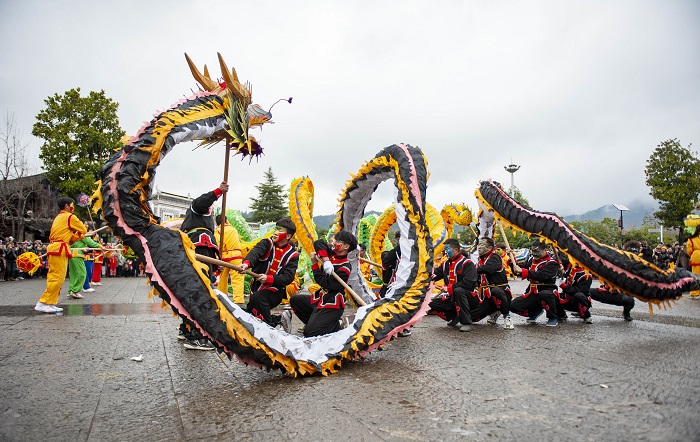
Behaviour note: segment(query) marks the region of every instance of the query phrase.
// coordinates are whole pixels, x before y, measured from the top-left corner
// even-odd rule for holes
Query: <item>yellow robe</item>
[[[68,211],[62,210],[54,220],[51,228],[49,237],[50,243],[47,248],[49,270],[47,276],[47,286],[39,301],[45,304],[52,305],[56,305],[60,295],[60,290],[66,277],[68,261],[72,256],[70,250],[70,245],[82,238],[87,231],[86,226],[72,213]]]
[[[687,239],[686,250],[690,257],[690,261],[691,271],[696,274],[700,275],[700,236],[695,236],[697,237]],[[700,290],[694,290],[690,292],[690,297],[700,297]]]
[[[224,240],[220,248],[222,260],[232,264],[240,266],[243,258],[241,251],[241,244],[239,235],[236,229],[230,223],[226,222],[224,228]],[[230,276],[233,298],[235,303],[240,304],[244,304],[244,275],[225,267],[221,272],[217,288],[224,293],[228,293],[229,277]],[[220,225],[216,230],[215,236],[218,241],[221,236]]]

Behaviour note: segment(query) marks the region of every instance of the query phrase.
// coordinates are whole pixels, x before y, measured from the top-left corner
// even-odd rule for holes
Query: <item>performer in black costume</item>
[[[623,306],[623,318],[627,321],[632,321],[631,312],[635,305],[635,301],[633,297],[610,287],[606,283],[597,288],[591,288],[588,293],[593,300],[606,304],[619,306]],[[633,253],[638,254],[642,253],[642,246],[640,242],[632,240],[624,244],[623,250]]]
[[[397,231],[392,242],[393,247],[391,250],[383,251],[381,254],[382,273],[381,278],[383,283],[380,292],[380,297],[384,296],[390,284],[395,280],[397,268],[401,257],[401,253],[399,245],[400,235],[400,231]]]
[[[297,230],[291,218],[283,218],[276,222],[276,230],[272,237],[263,239],[256,244],[245,257],[240,267],[242,272],[249,268],[260,276],[251,284],[251,293],[247,307],[247,311],[272,327],[280,325],[281,315],[271,315],[271,309],[277,307],[286,296],[286,286],[294,281],[299,259],[299,253],[290,241]]]
[[[391,284],[396,280],[396,273],[401,257],[401,251],[399,245],[401,231],[396,231],[396,232],[392,241],[393,248],[390,250],[382,252],[381,256],[382,272],[382,286],[380,290],[379,297],[383,297]],[[411,328],[408,328],[398,333],[398,337],[406,337],[412,334]]]
[[[486,303],[485,315],[502,314],[504,318],[503,329],[514,329],[510,315],[510,305],[512,297],[507,275],[501,256],[495,250],[495,243],[491,238],[485,237],[480,239],[477,247],[479,258],[476,268],[479,279],[477,288],[479,297],[481,301]],[[494,323],[496,322],[498,315],[492,318]]]
[[[566,281],[560,285],[558,309],[558,321],[565,321],[567,318],[566,311],[575,312],[587,324],[591,324],[592,320],[590,311],[591,307],[591,300],[589,296],[589,292],[593,278],[583,267],[571,264],[570,260],[564,254],[560,254],[561,258],[561,262],[565,270],[564,274]]]
[[[320,336],[338,331],[345,306],[344,287],[331,273],[335,272],[346,284],[350,276],[351,267],[347,254],[357,248],[357,239],[351,232],[341,231],[335,234],[330,246],[323,240],[314,241],[315,252],[311,254],[312,266],[314,280],[321,288],[309,294],[298,294],[291,297],[290,304],[292,310],[305,325],[303,333],[304,337]],[[291,311],[285,311],[282,315],[282,321],[285,331],[289,332],[291,328]]]
[[[229,187],[226,182],[222,182],[219,187],[196,198],[188,209],[180,229],[186,234],[195,246],[195,253],[214,258],[219,258],[219,251],[214,233],[215,227],[213,204]],[[180,326],[180,333],[178,338],[186,340],[184,347],[188,349],[199,350],[211,350],[215,348],[187,318],[182,317],[183,322]],[[207,267],[207,275],[212,283],[214,283],[213,264],[204,263]]]
[[[444,251],[448,258],[441,266],[434,268],[433,280],[443,280],[445,285],[442,292],[435,296],[429,305],[430,309],[428,314],[436,314],[446,320],[450,326],[459,326],[461,331],[468,332],[473,329],[472,322],[475,314],[483,319],[486,308],[480,306],[478,295],[475,289],[477,285],[477,272],[474,263],[461,253],[460,244],[456,239],[451,238],[444,241]]]
[[[558,326],[557,313],[557,287],[556,280],[559,270],[559,265],[553,256],[547,252],[545,243],[535,239],[532,243],[530,249],[532,255],[526,262],[525,268],[521,268],[518,264],[514,264],[514,272],[530,282],[529,286],[524,294],[514,299],[511,303],[511,311],[522,316],[526,316],[528,323],[534,324],[539,316],[545,311],[548,319],[546,326],[554,327]]]

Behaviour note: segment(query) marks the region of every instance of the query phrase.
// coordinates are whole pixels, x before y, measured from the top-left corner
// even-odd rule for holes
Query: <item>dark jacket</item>
[[[268,279],[266,283],[262,284],[256,280],[251,284],[251,293],[262,289],[269,289],[273,291],[282,290],[293,281],[295,277],[299,259],[299,254],[291,244],[287,244],[284,248],[275,247],[271,238],[265,238],[258,242],[244,258],[243,263],[247,264],[254,273],[267,275]]]
[[[452,296],[454,288],[462,288],[469,292],[473,292],[477,285],[477,271],[473,262],[462,254],[444,262],[441,266],[434,269],[434,274],[432,279],[435,281],[440,280],[444,281],[447,292]],[[452,270],[455,278],[454,282],[450,282],[450,271]]]

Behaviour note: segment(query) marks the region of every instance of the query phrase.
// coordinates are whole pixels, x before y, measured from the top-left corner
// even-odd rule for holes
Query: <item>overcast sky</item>
[[[314,2],[148,1],[70,1],[0,0],[0,111],[13,113],[35,158],[42,142],[30,135],[34,119],[47,97],[79,86],[83,92],[102,89],[119,104],[121,127],[131,136],[158,110],[165,109],[197,88],[183,56],[186,51],[200,68],[205,64],[218,77],[217,51],[253,86],[253,101],[267,108],[279,98],[293,96],[293,104],[279,103],[273,110],[274,124],[252,132],[265,148],[265,156],[251,164],[234,159],[231,164],[229,206],[246,211],[268,166],[286,187],[294,177],[309,176],[315,184],[315,215],[333,214],[344,182],[384,146],[402,142],[421,147],[430,162],[428,201],[439,210],[446,203],[464,202],[475,210],[474,191],[481,179],[491,178],[509,186],[510,177],[503,167],[513,162],[521,166],[514,180],[534,208],[569,216],[612,203],[630,204],[634,200],[652,200],[644,181],[645,162],[659,142],[677,137],[684,146],[700,143],[700,3],[696,1],[321,1]],[[156,185],[164,191],[195,196],[216,187],[223,177],[223,146],[193,151],[194,144],[182,144],[165,158],[158,170]],[[391,201],[389,185],[384,183],[367,207],[382,212]]]

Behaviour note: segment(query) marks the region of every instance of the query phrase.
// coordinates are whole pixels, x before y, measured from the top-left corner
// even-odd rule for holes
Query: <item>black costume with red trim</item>
[[[242,261],[255,273],[267,276],[264,283],[254,280],[251,286],[251,293],[247,308],[248,312],[274,327],[280,323],[280,315],[271,316],[271,309],[277,307],[286,296],[286,287],[295,279],[299,258],[299,254],[291,244],[278,248],[269,237],[258,242]]]
[[[327,275],[323,270],[322,266],[317,262],[312,265],[314,280],[322,288],[308,295],[302,294],[293,295],[290,299],[290,304],[294,312],[305,325],[303,333],[304,337],[318,336],[336,332],[340,327],[339,321],[342,316],[345,305],[344,286],[331,275]],[[335,273],[346,283],[350,278],[351,266],[347,256],[336,256],[324,240],[316,240],[314,244],[314,248],[319,258],[328,257],[333,266]]]
[[[480,301],[476,290],[477,282],[477,272],[474,263],[462,254],[458,254],[434,269],[433,281],[443,279],[445,285],[446,293],[439,295],[429,303],[430,310],[427,314],[435,314],[448,321],[452,321],[457,316],[461,324],[466,325],[484,318],[486,309]]]
[[[392,249],[381,253],[382,275],[381,274],[382,282],[382,286],[379,293],[379,297],[382,298],[385,294],[389,286],[394,282],[396,275],[396,271],[401,258],[401,252],[398,246]]]
[[[558,305],[557,296],[557,288],[556,280],[559,268],[559,264],[551,254],[546,253],[544,257],[539,259],[530,258],[525,266],[522,270],[522,279],[528,279],[530,284],[524,294],[514,299],[511,303],[511,312],[526,317],[536,317],[544,308],[548,319],[557,318],[557,309]]]
[[[606,304],[619,306],[623,306],[623,315],[626,319],[630,317],[630,313],[635,305],[635,301],[633,297],[629,295],[612,288],[606,284],[604,284],[597,288],[591,288],[588,293],[593,300]]]
[[[193,243],[195,247],[195,253],[214,258],[219,258],[219,251],[214,233],[215,223],[212,207],[214,203],[223,193],[218,187],[212,191],[205,193],[193,200],[191,206],[187,209],[186,214],[180,229],[186,234]],[[202,339],[203,335],[194,326],[188,319],[182,316],[183,322],[180,327],[186,338],[190,340]],[[207,275],[213,283],[214,280],[213,269],[213,265],[209,263],[204,263],[207,267]]]
[[[479,279],[478,289],[479,298],[482,302],[486,301],[486,315],[499,311],[505,317],[509,316],[510,312],[510,305],[512,298],[512,294],[508,282],[508,277],[501,256],[493,250],[480,257],[476,268]]]
[[[567,319],[566,311],[578,312],[581,318],[585,319],[590,317],[591,300],[589,297],[589,292],[592,282],[592,276],[583,268],[577,265],[573,265],[567,262],[565,270],[566,281],[560,285],[561,290],[559,294],[558,319]]]
[[[208,256],[214,258],[218,258],[219,251],[216,239],[214,233],[216,227],[212,207],[213,203],[222,195],[222,191],[218,188],[213,191],[204,194],[193,200],[192,204],[188,209],[180,229],[187,234],[190,239],[195,246],[196,253]],[[212,265],[208,264],[210,271],[210,277],[212,274],[211,269]]]

